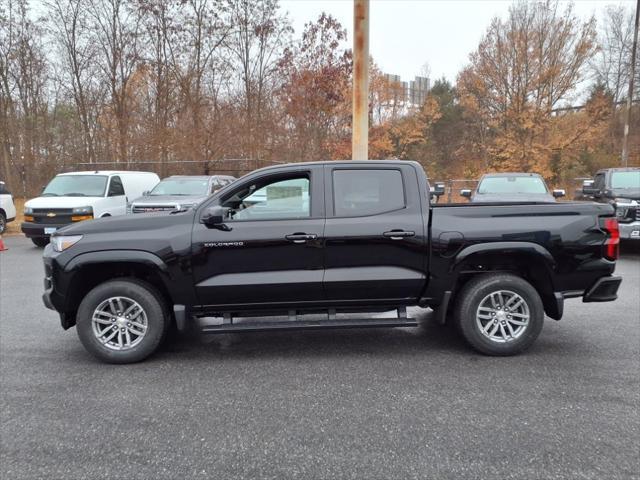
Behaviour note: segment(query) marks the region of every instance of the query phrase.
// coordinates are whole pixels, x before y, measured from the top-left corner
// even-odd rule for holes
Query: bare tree
[[[38,168],[46,139],[46,129],[44,124],[48,111],[46,84],[47,80],[47,64],[42,42],[43,34],[42,29],[33,22],[29,14],[28,3],[24,0],[8,1],[3,20],[3,32],[0,36],[4,41],[0,56],[3,60],[0,69],[3,84],[1,101],[3,118],[2,123],[7,125],[6,134],[8,138],[3,139],[5,172],[11,178],[11,166],[17,169],[24,191],[26,191],[27,177],[34,173],[34,168]]]
[[[52,0],[47,3],[49,14],[49,23],[51,32],[60,50],[60,57],[63,63],[62,72],[63,79],[62,84],[70,89],[82,129],[82,136],[84,153],[83,157],[84,161],[92,162],[96,160],[95,142],[96,128],[99,104],[102,94],[100,86],[95,81],[96,70],[94,66],[94,60],[98,51],[91,37],[91,24],[87,12],[88,3],[84,0]]]
[[[234,30],[226,44],[232,54],[234,62],[241,76],[242,98],[244,105],[244,117],[246,133],[245,140],[245,148],[250,157],[257,158],[261,156],[259,145],[263,147],[267,144],[264,130],[265,116],[265,101],[273,85],[274,75],[277,71],[278,60],[290,42],[290,36],[293,31],[287,18],[279,14],[279,5],[277,0],[228,0],[231,11],[231,20]]]
[[[117,150],[114,155],[116,161],[128,163],[130,159],[128,145],[129,138],[130,108],[131,98],[130,83],[140,62],[139,50],[141,23],[141,18],[134,6],[126,0],[89,0],[89,12],[95,23],[95,41],[100,53],[95,60],[98,64],[109,90],[113,121],[115,122],[117,135]]]
[[[615,102],[622,101],[627,95],[627,90],[631,68],[631,49],[633,40],[634,24],[633,11],[622,5],[610,5],[605,8],[603,22],[599,30],[598,38],[600,47],[597,55],[590,64],[596,81],[607,89],[611,94]],[[640,84],[634,91],[640,92]]]

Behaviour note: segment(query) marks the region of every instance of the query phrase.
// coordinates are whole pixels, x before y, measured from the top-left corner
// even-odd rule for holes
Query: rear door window
[[[405,194],[401,171],[393,169],[339,169],[333,171],[334,213],[336,217],[351,217],[376,215],[401,209],[405,207]]]

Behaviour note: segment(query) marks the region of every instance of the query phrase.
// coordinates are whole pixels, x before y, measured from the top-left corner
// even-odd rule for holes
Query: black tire
[[[466,341],[476,350],[484,354],[496,356],[507,356],[519,354],[531,346],[535,341],[542,330],[544,319],[544,309],[540,296],[534,287],[524,279],[515,275],[507,274],[483,274],[469,281],[462,289],[456,298],[455,319],[458,329]],[[520,327],[515,326],[516,330],[521,328],[517,338],[510,338],[502,343],[489,337],[483,333],[481,327],[478,323],[484,321],[486,326],[491,322],[501,328],[500,324],[507,324],[497,320],[477,320],[476,316],[483,301],[492,293],[498,291],[506,291],[515,293],[523,299],[529,314],[529,319],[527,324]],[[486,315],[495,315],[491,313]]]
[[[45,246],[49,244],[50,240],[48,237],[34,237],[30,239],[33,243],[33,244],[40,248],[44,248]]]
[[[0,234],[3,234],[6,228],[7,223],[5,214],[2,212],[0,212]]]
[[[152,286],[136,279],[120,279],[105,282],[97,286],[86,295],[79,306],[76,319],[77,333],[84,347],[93,355],[104,362],[118,364],[136,363],[143,360],[154,353],[164,340],[171,320],[166,303]],[[133,300],[141,306],[146,316],[147,322],[147,330],[139,343],[126,350],[115,350],[102,344],[94,333],[92,322],[93,313],[100,304],[111,297],[125,297]]]

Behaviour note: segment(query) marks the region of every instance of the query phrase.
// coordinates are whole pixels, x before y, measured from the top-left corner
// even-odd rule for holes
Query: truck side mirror
[[[150,191],[148,190],[146,190],[142,192],[142,196],[149,196]]]
[[[564,189],[554,189],[553,192],[553,197],[558,198],[563,197],[567,194],[566,193]]]
[[[469,198],[471,197],[471,193],[472,193],[470,189],[463,189],[461,190],[460,191],[460,195],[464,197]]]
[[[582,190],[583,194],[588,195],[595,195],[599,192],[598,191],[594,186],[594,180],[584,180],[583,183]]]
[[[222,230],[232,230],[224,223],[225,215],[225,209],[218,205],[217,205],[206,208],[201,217],[201,222],[211,228],[214,228]]]
[[[445,184],[442,182],[435,182],[432,188],[432,194],[438,197],[444,195],[445,193]]]

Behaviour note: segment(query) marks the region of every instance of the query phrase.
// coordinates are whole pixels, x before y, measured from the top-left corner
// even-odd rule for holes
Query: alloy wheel
[[[522,296],[512,291],[504,290],[499,290],[490,293],[480,302],[476,314],[476,324],[483,336],[494,342],[501,343],[506,343],[514,341],[522,335],[526,330],[529,324],[530,314],[529,306]]]
[[[131,298],[119,296],[106,299],[97,306],[92,315],[92,327],[94,335],[102,345],[110,349],[121,351],[135,348],[143,339],[148,329],[148,323],[147,314],[140,304]]]

